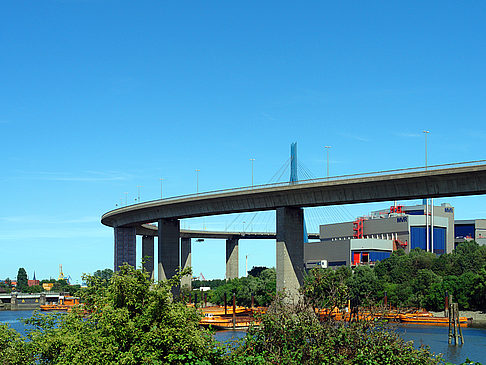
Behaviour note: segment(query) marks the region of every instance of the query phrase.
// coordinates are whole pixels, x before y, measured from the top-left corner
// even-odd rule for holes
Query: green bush
[[[149,280],[147,273],[125,265],[110,279],[109,284],[105,285],[106,279],[92,276],[85,277],[89,287],[79,293],[85,304],[85,309],[78,308],[70,313],[47,315],[36,313],[25,322],[36,327],[28,335],[29,341],[25,341],[8,329],[0,327],[1,354],[5,356],[4,364],[24,363],[69,364],[182,364],[190,363],[209,364],[223,363],[222,349],[217,347],[211,333],[199,327],[200,314],[194,309],[188,308],[182,303],[172,301],[171,287],[179,282],[180,275],[168,281],[155,284]],[[16,358],[21,358],[26,361],[18,362]]]
[[[247,336],[230,356],[231,363],[236,364],[256,365],[263,364],[296,364],[300,365],[315,364],[438,364],[440,359],[436,357],[426,349],[415,349],[411,343],[406,343],[392,330],[383,328],[382,324],[378,322],[358,322],[348,323],[331,321],[320,323],[311,307],[301,304],[293,305],[285,304],[283,300],[276,300],[265,315],[261,317],[261,326],[250,328]]]

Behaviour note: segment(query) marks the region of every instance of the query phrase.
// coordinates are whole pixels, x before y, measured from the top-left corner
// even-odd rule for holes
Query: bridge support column
[[[190,268],[192,264],[191,261],[192,256],[191,249],[191,238],[181,238],[181,265],[182,269]],[[181,287],[183,288],[185,287],[192,291],[192,275],[187,275],[181,278]]]
[[[151,281],[152,280],[154,280],[154,237],[152,236],[148,236],[144,235],[142,238],[142,258],[144,261],[143,268],[149,273]]]
[[[303,283],[304,275],[304,246],[303,209],[294,207],[277,208],[276,213],[276,285],[277,292],[286,290],[285,291],[290,301],[296,300],[300,297],[298,290]]]
[[[11,310],[17,310],[18,308],[18,304],[17,293],[11,293]]]
[[[180,247],[179,243],[180,231],[180,222],[176,219],[159,219],[158,224],[158,281],[165,280],[172,278],[176,273],[179,268],[179,263]],[[173,287],[172,292],[175,297],[179,295],[179,287]]]
[[[226,280],[237,278],[239,277],[239,270],[238,261],[239,257],[238,253],[239,249],[238,250],[239,238],[231,238],[226,240]]]
[[[120,266],[126,263],[136,268],[136,227],[129,227],[125,228],[121,227],[115,227],[114,232],[115,238],[114,267],[114,271],[118,271]]]

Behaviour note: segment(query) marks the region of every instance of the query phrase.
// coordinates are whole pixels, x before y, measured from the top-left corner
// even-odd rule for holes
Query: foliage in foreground
[[[198,323],[201,315],[195,310],[172,300],[171,289],[185,272],[166,282],[155,284],[149,280],[147,273],[125,265],[110,279],[97,276],[87,277],[88,287],[80,293],[90,314],[87,318],[80,310],[66,314],[50,315],[36,314],[26,322],[36,326],[26,340],[5,325],[0,325],[0,359],[3,364],[214,364],[239,364],[244,365],[277,364],[437,364],[440,360],[425,349],[417,350],[409,343],[405,343],[392,331],[384,330],[380,323],[369,322],[343,323],[331,321],[320,323],[311,305],[320,303],[332,294],[341,293],[343,280],[348,275],[344,271],[333,275],[326,274],[306,283],[305,300],[295,305],[289,305],[279,298],[274,301],[267,314],[261,317],[262,325],[258,328],[251,328],[246,338],[240,342],[239,347],[219,348],[209,332],[200,329]],[[341,299],[333,303],[339,307]],[[311,302],[310,293],[316,302]]]
[[[287,305],[281,300],[277,300],[272,305],[266,315],[262,316],[261,327],[251,327],[246,338],[232,355],[234,363],[253,365],[260,364],[407,364],[438,364],[440,359],[434,356],[426,349],[415,349],[411,343],[405,343],[397,334],[390,330],[384,330],[379,323],[362,321],[349,323],[331,321],[323,323],[319,322],[314,312],[310,307],[300,303],[296,305]]]
[[[181,364],[189,363],[202,364],[221,364],[222,355],[221,350],[217,348],[210,332],[199,329],[200,315],[193,309],[187,308],[183,303],[173,302],[170,289],[181,277],[177,276],[166,282],[154,284],[149,280],[147,273],[133,268],[127,265],[111,278],[107,287],[104,279],[92,276],[87,278],[88,288],[80,294],[86,303],[86,308],[91,314],[85,318],[79,310],[67,314],[51,315],[35,314],[27,322],[37,328],[28,335],[29,341],[24,341],[4,327],[0,328],[0,358],[7,364],[26,364],[30,363],[61,364]]]

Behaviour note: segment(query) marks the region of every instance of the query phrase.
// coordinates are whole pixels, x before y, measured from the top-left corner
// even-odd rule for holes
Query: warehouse
[[[355,221],[324,225],[320,225],[320,242],[306,244],[304,258],[307,267],[311,267],[314,263],[325,261],[328,266],[371,264],[390,256],[392,252],[400,248],[408,252],[415,248],[420,248],[438,255],[451,252],[454,248],[454,208],[449,204],[445,203],[434,207],[430,200],[424,200],[424,204],[412,206],[395,205],[386,210],[376,211],[367,216],[357,218]],[[486,237],[486,229],[480,232]]]

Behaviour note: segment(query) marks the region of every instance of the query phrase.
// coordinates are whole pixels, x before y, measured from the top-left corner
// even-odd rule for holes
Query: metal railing
[[[424,166],[397,169],[351,174],[295,181],[296,182],[282,182],[249,186],[223,189],[181,195],[160,199],[152,200],[123,207],[124,208],[131,206],[140,206],[157,201],[161,201],[168,202],[188,198],[203,197],[218,194],[243,191],[251,191],[275,187],[301,185],[319,182],[328,182],[348,180],[356,178],[388,175],[407,172],[418,172],[420,171],[427,172],[444,168],[470,166],[486,164],[486,160],[474,160],[476,161],[471,161]]]

